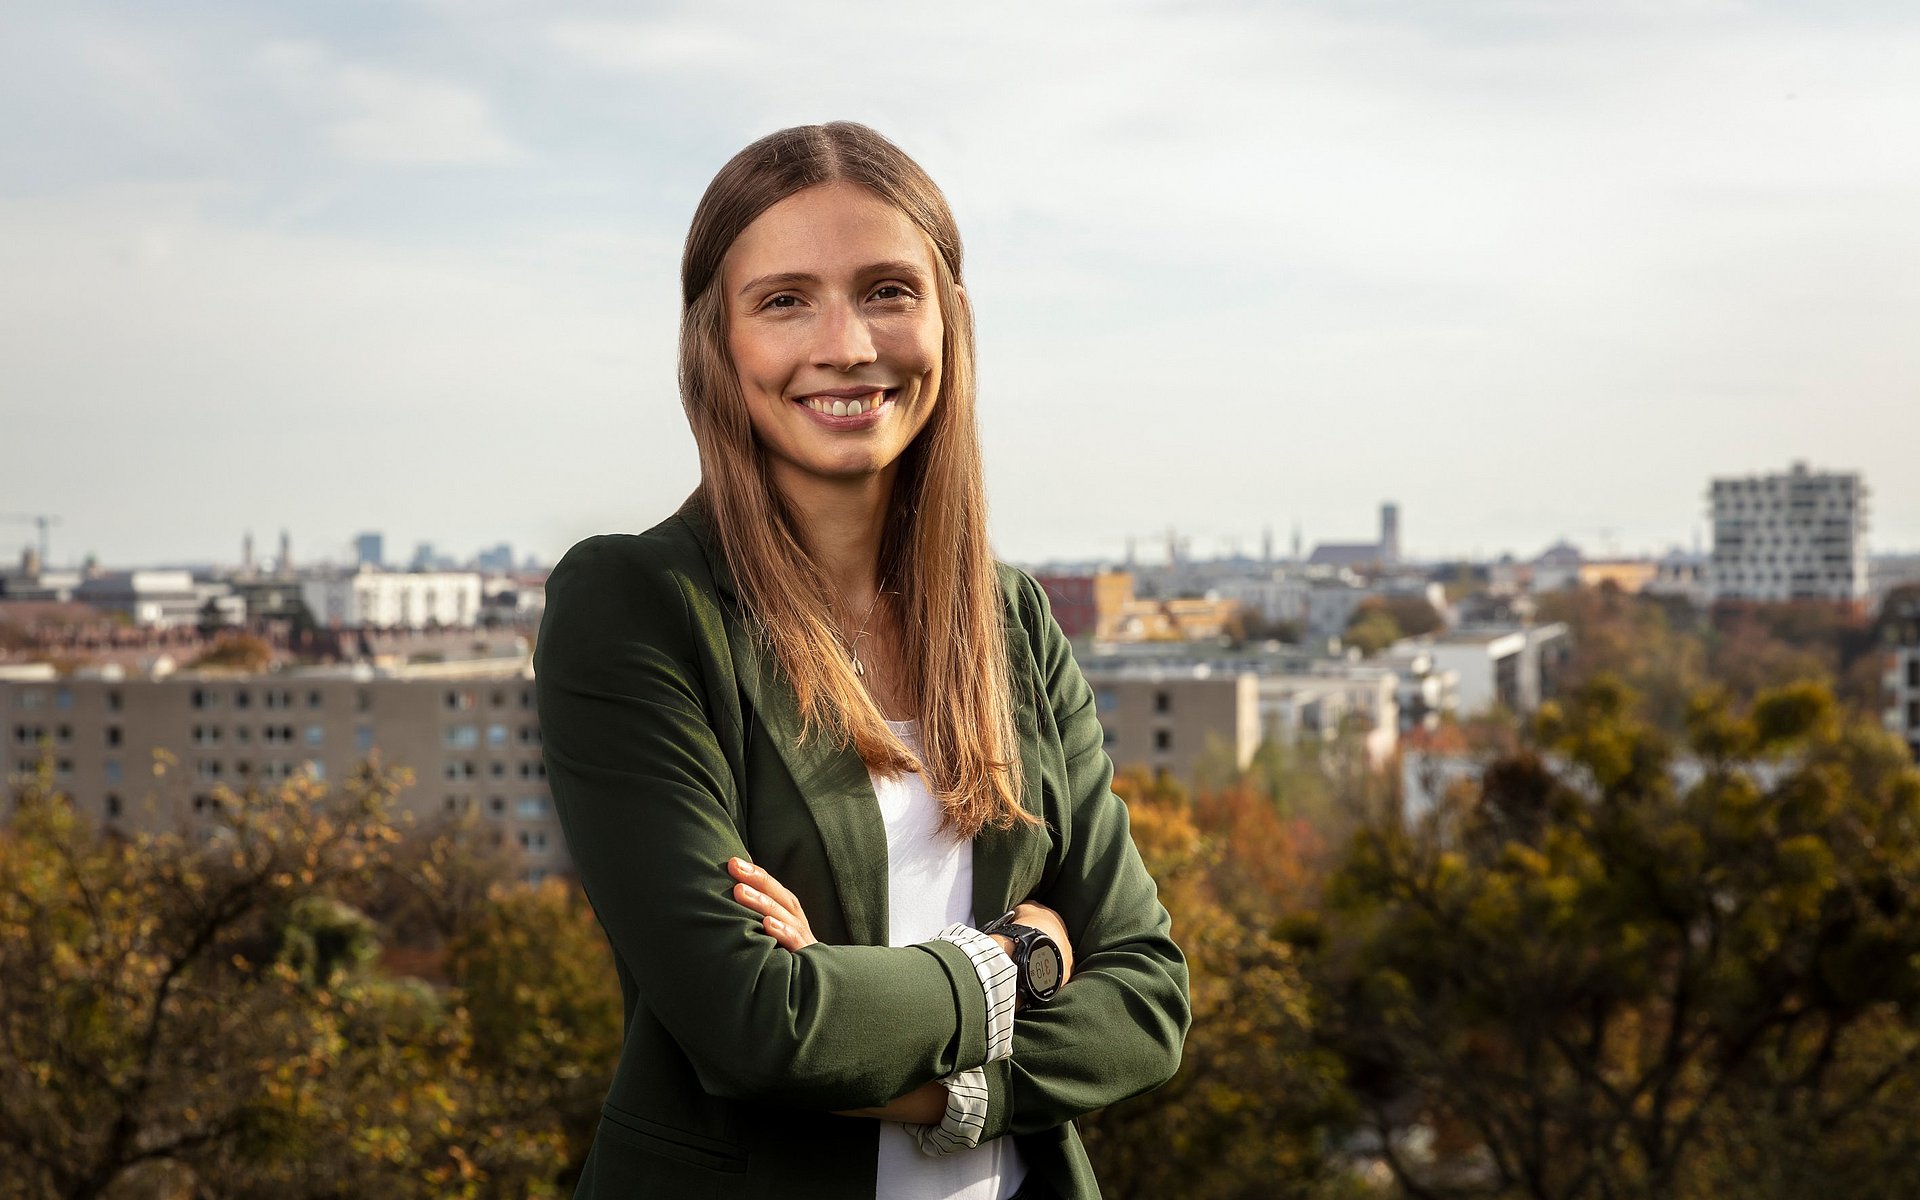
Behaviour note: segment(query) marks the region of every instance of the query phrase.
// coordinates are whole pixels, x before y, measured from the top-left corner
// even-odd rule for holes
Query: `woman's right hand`
[[[1061,987],[1071,978],[1074,962],[1074,951],[1059,914],[1047,906],[1031,901],[1024,901],[1014,909],[1013,923],[1034,927],[1048,934],[1059,948],[1062,960]],[[1013,946],[1011,939],[995,934],[994,939],[1011,959]]]

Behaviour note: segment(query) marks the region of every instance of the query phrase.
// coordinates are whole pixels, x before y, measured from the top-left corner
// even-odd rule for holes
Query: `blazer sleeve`
[[[710,722],[683,581],[642,538],[602,536],[575,545],[551,573],[536,655],[536,687],[550,789],[578,875],[618,958],[646,1004],[690,1060],[702,1087],[712,1095],[830,1109],[880,1105],[930,1080],[982,1064],[986,1057],[987,1003],[974,969],[960,948],[945,941],[895,948],[817,944],[791,954],[763,932],[755,915],[732,898],[726,860],[748,852],[726,800],[735,788],[733,772]]]
[[[1033,898],[1059,911],[1076,953],[1074,975],[1049,1004],[1024,1008],[1016,1015],[1012,1057],[985,1065],[990,1093],[985,1137],[1038,1132],[1161,1085],[1176,1072],[1191,1016],[1186,962],[1170,935],[1171,920],[1130,836],[1127,806],[1110,788],[1114,768],[1106,753],[1093,693],[1073,658],[1070,643],[1052,615],[1043,588],[1022,573],[1026,620],[1035,640],[1037,664],[1061,738],[1068,773],[1059,867],[1047,887]]]

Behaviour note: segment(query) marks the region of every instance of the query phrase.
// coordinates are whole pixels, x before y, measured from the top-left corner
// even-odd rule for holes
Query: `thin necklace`
[[[858,652],[859,641],[866,635],[868,623],[881,596],[886,593],[882,590],[877,589],[876,594],[871,602],[851,643],[846,643],[851,658],[853,670],[857,677],[864,677],[864,666]]]

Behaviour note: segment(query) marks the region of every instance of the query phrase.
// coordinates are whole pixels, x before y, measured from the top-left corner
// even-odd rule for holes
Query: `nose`
[[[816,325],[817,335],[813,356],[815,366],[844,371],[875,360],[875,349],[868,322],[856,306],[841,303],[828,305],[821,321]]]

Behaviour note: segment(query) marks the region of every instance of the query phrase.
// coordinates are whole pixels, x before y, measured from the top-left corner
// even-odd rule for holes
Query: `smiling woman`
[[[614,948],[628,1015],[622,1054],[577,1195],[998,1200],[1099,1195],[1071,1119],[1163,1082],[1176,1069],[1188,1017],[1185,967],[1115,796],[1092,697],[1037,583],[990,554],[974,406],[972,325],[961,277],[961,242],[943,197],[918,165],[871,129],[845,123],[785,130],[746,148],[719,172],[695,214],[683,264],[681,396],[701,454],[702,484],[680,511],[642,535],[603,535],[578,544],[552,572],[535,664],[550,785],[579,875]]]

